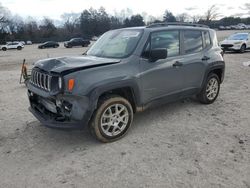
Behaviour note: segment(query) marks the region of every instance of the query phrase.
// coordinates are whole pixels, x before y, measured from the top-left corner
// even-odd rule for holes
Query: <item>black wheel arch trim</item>
[[[101,95],[105,93],[113,90],[117,90],[127,88],[131,89],[133,99],[135,103],[135,107],[137,107],[141,106],[140,96],[140,92],[139,87],[134,81],[130,80],[123,80],[125,81],[120,81],[108,83],[107,84],[96,87],[90,93],[89,91],[90,105],[90,110],[92,110],[94,111],[97,107],[98,100]]]
[[[209,74],[210,73],[215,70],[219,70],[217,69],[221,70],[220,84],[221,83],[222,83],[224,79],[225,67],[225,62],[223,61],[218,61],[214,62],[210,64],[209,65],[205,73],[202,84],[201,88],[201,90],[206,82],[207,78]]]

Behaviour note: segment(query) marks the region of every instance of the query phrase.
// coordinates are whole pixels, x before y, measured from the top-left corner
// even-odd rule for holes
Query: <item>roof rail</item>
[[[200,24],[191,23],[179,22],[163,22],[161,23],[157,23],[151,24],[148,26],[147,27],[147,28],[162,27],[167,26],[165,27],[170,26],[186,26],[199,27],[210,28],[206,25]]]

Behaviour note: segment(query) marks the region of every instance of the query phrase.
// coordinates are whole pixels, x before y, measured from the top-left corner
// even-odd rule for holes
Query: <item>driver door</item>
[[[8,45],[8,49],[14,49],[15,47],[15,43],[11,42],[13,43],[9,43]]]
[[[182,72],[181,65],[178,65],[179,59],[181,62],[180,51],[180,31],[176,30],[167,30],[165,31],[161,31],[153,32],[151,35],[140,60],[141,82],[143,94],[142,95],[143,102],[144,104],[148,103],[157,99],[164,98],[168,101],[168,99],[179,97],[177,95],[182,91],[183,81],[183,77]],[[150,62],[149,57],[148,57],[151,49],[155,49],[157,48],[166,48],[168,51],[168,57],[165,59],[158,60],[155,62]]]

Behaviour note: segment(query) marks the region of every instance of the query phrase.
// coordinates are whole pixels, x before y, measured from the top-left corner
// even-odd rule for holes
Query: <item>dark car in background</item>
[[[69,41],[66,41],[64,44],[64,45],[66,48],[70,48],[75,46],[79,46],[86,47],[90,44],[90,41],[86,39],[80,38],[73,38]]]
[[[38,46],[39,49],[51,48],[55,48],[59,47],[59,43],[53,41],[49,41],[47,42],[46,42]]]

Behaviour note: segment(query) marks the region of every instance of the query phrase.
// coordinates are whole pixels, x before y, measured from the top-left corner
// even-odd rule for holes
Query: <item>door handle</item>
[[[173,65],[173,67],[179,67],[183,65],[184,64],[178,61],[176,61]]]
[[[205,56],[200,60],[205,61],[210,59],[210,57]]]

